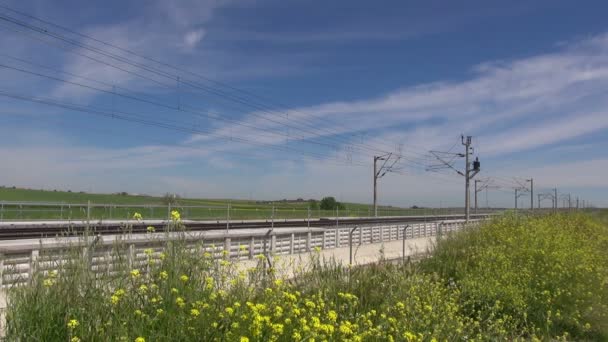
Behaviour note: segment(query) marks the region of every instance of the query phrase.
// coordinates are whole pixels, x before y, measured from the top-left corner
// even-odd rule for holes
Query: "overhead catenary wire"
[[[5,5],[0,4],[0,8],[4,9],[22,16],[60,29],[64,31],[98,43],[137,57],[177,71],[191,75],[206,81],[231,90],[256,98],[264,99],[264,97],[253,93],[210,78],[195,72],[159,60],[133,51],[124,47],[109,43],[91,36],[52,22],[41,18],[15,9]],[[285,108],[297,112],[302,112],[298,110],[290,109],[286,106],[282,104],[276,105],[272,104],[276,107]],[[322,119],[329,121],[326,117]]]
[[[133,66],[140,68],[149,72],[175,80],[180,81],[180,76],[169,74],[163,71],[131,61],[122,56],[115,55],[91,46],[74,41],[58,34],[52,33],[45,29],[40,28],[5,15],[4,17],[0,16],[1,19],[12,23],[55,38],[65,42],[102,55],[127,64]],[[118,67],[120,70],[154,82],[159,83],[159,81],[151,78],[134,73],[133,71]],[[205,87],[182,80],[180,84],[185,84],[206,91],[213,91]],[[259,117],[281,125],[285,125],[292,128],[298,128],[275,120],[269,119],[267,117],[256,115]],[[84,57],[92,59],[99,63],[116,67],[116,66],[87,55],[81,54]],[[86,37],[121,50],[128,51],[127,50],[88,36]],[[62,27],[26,14],[20,13],[26,16],[33,18],[37,20],[58,27]],[[365,146],[360,147],[373,151],[379,150]],[[323,138],[320,134],[307,130],[306,131]],[[226,97],[226,94],[219,94],[215,91],[215,95]],[[235,101],[246,105],[248,104],[238,99]],[[327,139],[336,139],[340,137],[323,137]],[[351,140],[347,142],[351,145],[361,145],[359,144],[353,144]],[[170,88],[170,86],[161,82],[160,84]],[[134,54],[141,58],[145,58],[138,54]],[[256,108],[259,110],[263,110],[263,108]],[[3,8],[11,10],[10,8],[5,7]],[[257,113],[250,113],[255,116]],[[79,35],[86,36],[81,34],[75,33]],[[317,130],[319,127],[315,127]]]

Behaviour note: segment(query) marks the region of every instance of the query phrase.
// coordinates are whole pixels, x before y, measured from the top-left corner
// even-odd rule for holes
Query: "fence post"
[[[0,291],[2,288],[3,284],[4,266],[4,255],[2,254],[0,254]]]
[[[31,252],[29,270],[29,274],[28,281],[31,283],[33,281],[33,277],[35,272],[37,268],[37,264],[39,255],[39,250],[32,250]]]
[[[358,229],[358,227],[356,226],[350,230],[349,235],[349,266],[352,265],[352,257],[353,259],[352,252],[352,238],[354,231]]]
[[[312,240],[312,232],[310,230],[307,232],[306,247],[307,251],[309,251],[311,250]]]
[[[295,234],[293,233],[291,233],[290,238],[290,249],[289,254],[294,254],[294,246]]]
[[[406,236],[407,228],[411,227],[409,225],[405,225],[403,229],[402,244],[402,255],[404,262],[405,260],[405,246]]]
[[[132,270],[134,266],[135,256],[134,244],[129,244],[128,248],[127,261],[128,267]]]
[[[324,229],[322,237],[322,249],[326,249],[326,232]]]
[[[249,259],[253,259],[254,255],[254,251],[255,245],[254,236],[251,236],[249,246]]]
[[[380,241],[381,242],[385,241],[384,240],[384,228],[385,227],[381,226],[379,227]]]
[[[336,228],[335,231],[335,248],[339,248],[340,246],[340,232],[338,228]]]
[[[89,199],[87,202],[87,226],[90,222],[90,218],[91,218],[90,216],[91,212],[90,214],[91,208],[91,202]]]
[[[231,238],[229,237],[225,237],[224,242],[224,253],[223,251],[224,258],[229,259],[230,259],[231,247]]]

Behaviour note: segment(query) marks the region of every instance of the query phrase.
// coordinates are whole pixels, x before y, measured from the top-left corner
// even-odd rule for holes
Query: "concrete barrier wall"
[[[259,254],[274,255],[304,253],[316,248],[325,249],[353,246],[399,240],[433,236],[461,229],[465,223],[463,219],[450,221],[405,224],[331,228],[315,228],[257,229],[246,232],[236,231],[216,231],[168,234],[164,233],[89,237],[88,239],[76,238],[13,241],[9,244],[0,245],[0,287],[16,286],[27,284],[35,270],[47,272],[57,269],[71,258],[87,258],[94,272],[111,274],[121,258],[129,268],[145,268],[149,259],[158,260],[166,244],[176,240],[185,240],[186,247],[198,254],[216,259],[227,258],[238,260],[252,259]],[[469,224],[476,224],[480,221],[469,221]]]

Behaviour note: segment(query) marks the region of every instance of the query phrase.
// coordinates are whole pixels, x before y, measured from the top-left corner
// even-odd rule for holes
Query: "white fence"
[[[238,260],[251,259],[260,254],[270,255],[304,253],[316,248],[327,249],[374,243],[432,236],[460,229],[465,225],[464,219],[451,221],[405,224],[331,228],[291,228],[287,229],[279,228],[273,230],[257,229],[245,232],[240,230],[175,233],[170,234],[162,233],[110,236],[100,236],[86,239],[80,238],[45,239],[37,242],[27,241],[13,241],[0,244],[0,287],[26,284],[36,270],[48,272],[58,268],[70,258],[88,258],[92,269],[100,273],[112,273],[117,259],[125,260],[129,268],[144,268],[149,259],[158,259],[167,243],[179,239],[185,239],[187,247],[198,253],[218,259],[227,258]],[[479,221],[469,221],[469,224],[475,224]],[[123,248],[115,248],[119,242]]]

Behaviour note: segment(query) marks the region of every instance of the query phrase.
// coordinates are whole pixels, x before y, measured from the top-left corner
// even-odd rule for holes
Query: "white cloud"
[[[474,68],[472,78],[458,82],[452,81],[437,82],[401,89],[377,98],[347,102],[341,101],[289,110],[289,117],[261,112],[253,113],[237,125],[225,125],[217,130],[217,134],[233,134],[244,137],[265,135],[261,139],[267,143],[283,144],[287,125],[303,127],[299,131],[291,133],[291,140],[318,139],[338,134],[355,134],[359,132],[374,130],[378,141],[382,141],[386,134],[393,135],[401,131],[406,146],[412,142],[430,147],[447,144],[462,132],[481,137],[490,143],[497,135],[503,139],[498,139],[486,150],[496,155],[514,152],[554,143],[606,128],[602,115],[608,110],[608,101],[602,90],[608,87],[608,33],[579,42],[573,42],[555,52],[507,62],[496,62],[484,63]],[[578,113],[574,129],[563,131],[568,125],[570,113]],[[516,141],[504,143],[508,136],[521,138]],[[266,132],[242,126],[244,124],[263,128]],[[566,134],[551,134],[555,129]],[[408,126],[414,129],[403,130]],[[266,131],[279,132],[274,134]]]
[[[187,48],[191,49],[195,47],[201,41],[205,34],[205,30],[201,29],[197,29],[199,30],[195,30],[187,32],[184,37],[184,42]]]

